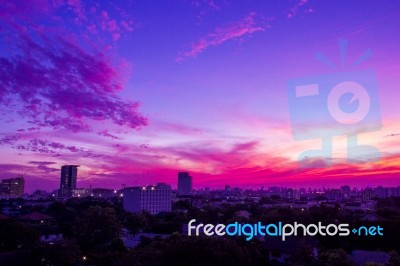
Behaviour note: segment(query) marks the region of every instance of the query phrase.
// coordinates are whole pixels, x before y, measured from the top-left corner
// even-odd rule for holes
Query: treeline
[[[173,212],[154,215],[145,212],[137,214],[128,213],[124,211],[119,200],[112,202],[102,202],[89,198],[85,199],[72,199],[65,202],[55,202],[46,207],[22,207],[24,213],[40,211],[54,218],[50,225],[27,225],[14,218],[0,220],[0,264],[5,266],[4,261],[8,262],[14,258],[20,259],[27,258],[30,265],[268,265],[268,252],[263,241],[256,239],[249,242],[240,237],[189,237],[182,234],[182,226],[192,219],[205,223],[222,223],[227,224],[232,222],[253,223],[259,222],[274,223],[281,221],[285,223],[300,222],[306,224],[320,222],[325,224],[334,223],[348,223],[352,226],[379,225],[384,228],[384,236],[364,237],[351,235],[347,237],[317,237],[319,255],[316,259],[308,249],[302,248],[293,253],[291,265],[352,265],[345,253],[355,249],[376,250],[390,252],[391,259],[388,265],[400,265],[398,253],[400,248],[400,199],[384,199],[378,202],[374,221],[365,220],[365,212],[341,209],[339,205],[335,207],[313,207],[309,209],[299,209],[288,207],[263,208],[261,204],[249,203],[198,208],[191,205],[190,201],[180,201],[174,204]],[[170,235],[165,238],[143,239],[140,245],[130,251],[126,249],[120,237],[122,228],[126,228],[132,233],[147,232]],[[39,236],[53,232],[63,233],[63,240],[50,244],[39,242]],[[244,209],[249,213],[249,217],[242,215]]]

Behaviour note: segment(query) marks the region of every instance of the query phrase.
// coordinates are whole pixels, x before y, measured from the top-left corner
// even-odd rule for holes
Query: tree
[[[75,265],[79,261],[81,257],[81,253],[79,247],[76,243],[72,241],[65,240],[60,242],[57,242],[51,245],[47,244],[40,246],[37,251],[37,256],[36,260],[42,264],[49,265],[57,265],[62,266]]]
[[[346,253],[343,249],[336,249],[332,250],[327,250],[321,253],[318,259],[317,264],[317,265],[324,266],[357,266],[354,262],[350,260]]]
[[[385,266],[396,266],[400,265],[400,255],[395,251],[390,251],[389,254],[390,257],[388,262],[387,262]]]
[[[117,218],[116,213],[114,209],[109,207],[91,206],[87,210],[81,217],[77,216],[75,223],[75,230],[77,237],[82,249],[87,250],[101,248],[109,245],[114,238],[119,238],[120,233],[122,226],[120,222]]]
[[[265,265],[266,261],[265,252],[264,253],[262,242],[254,241],[242,243],[243,239],[228,238],[220,237],[193,237],[183,236],[178,233],[174,233],[169,237],[165,239],[160,238],[149,241],[139,246],[117,262],[117,265],[158,265],[162,266],[173,265],[179,266],[188,265],[196,266],[197,265]]]
[[[0,221],[0,250],[14,250],[20,248],[28,248],[32,247],[39,237],[37,231],[33,228],[29,226],[23,225],[12,219]]]

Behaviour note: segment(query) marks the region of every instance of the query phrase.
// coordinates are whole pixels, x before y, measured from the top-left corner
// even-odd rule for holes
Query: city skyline
[[[97,2],[35,0],[35,3],[0,3],[0,35],[3,41],[0,47],[0,178],[12,178],[24,175],[26,192],[41,189],[49,190],[59,187],[61,165],[79,165],[78,188],[96,184],[100,187],[112,187],[154,184],[161,182],[176,185],[176,172],[189,171],[195,180],[193,188],[233,186],[244,187],[279,186],[296,187],[328,187],[346,185],[355,187],[400,185],[400,111],[398,107],[399,81],[397,73],[400,68],[399,5],[396,1],[372,2],[366,5],[363,1],[339,2],[333,6],[309,0],[279,2],[181,1],[156,5],[132,2],[109,3],[104,1]],[[328,67],[315,58],[317,52],[322,52],[336,65],[341,65],[339,39],[349,40],[344,71],[369,69],[376,72],[382,125],[382,130],[359,134],[361,143],[376,146],[381,152],[381,161],[352,164],[346,162],[346,142],[344,137],[335,137],[333,149],[334,163],[331,167],[299,168],[297,158],[302,151],[320,147],[320,140],[297,141],[293,138],[286,87],[286,81],[292,78],[334,73],[343,69]],[[373,55],[355,68],[349,67],[369,48]]]
[[[72,177],[74,167],[76,172],[78,166],[74,165],[65,165],[61,167],[60,187],[47,190],[37,189],[29,192],[25,192],[25,180],[23,176],[18,176],[14,178],[2,179],[0,185],[4,185],[5,193],[0,196],[24,197],[27,195],[35,195],[37,194],[47,196],[64,198],[79,197],[101,197],[101,193],[110,196],[123,197],[123,193],[124,189],[130,189],[134,188],[141,189],[147,187],[154,187],[161,184],[171,187],[178,197],[185,198],[190,197],[204,193],[215,192],[270,192],[277,191],[281,192],[288,191],[306,192],[306,194],[340,190],[344,193],[344,190],[351,192],[360,192],[372,190],[396,190],[395,195],[400,195],[400,185],[389,186],[379,185],[351,186],[345,183],[341,184],[336,184],[332,186],[322,186],[318,187],[312,186],[300,186],[302,185],[290,186],[271,185],[266,184],[258,186],[252,185],[242,187],[238,186],[232,186],[228,183],[218,187],[192,187],[193,183],[193,177],[187,172],[177,172],[176,180],[173,182],[174,186],[170,184],[156,181],[154,184],[148,183],[144,185],[134,184],[121,184],[121,187],[117,186],[105,188],[91,183],[89,187],[81,187],[77,186],[78,177],[77,173]],[[10,183],[16,180],[22,180],[17,182],[15,188],[10,189]],[[70,187],[66,190],[63,184],[67,184],[69,179]],[[18,188],[22,181],[22,187]],[[18,190],[18,195],[14,192]],[[182,180],[182,175],[185,179]]]

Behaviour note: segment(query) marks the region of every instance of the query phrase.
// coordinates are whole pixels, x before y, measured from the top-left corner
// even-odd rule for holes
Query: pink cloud
[[[49,158],[45,155],[51,155],[62,163],[67,160],[86,166],[80,170],[79,179],[81,185],[95,182],[97,186],[115,187],[115,184],[131,183],[137,185],[143,183],[167,182],[176,185],[176,173],[181,170],[189,170],[195,178],[195,186],[199,188],[207,186],[220,187],[227,183],[234,186],[253,187],[264,185],[312,186],[319,187],[323,185],[354,184],[361,186],[371,184],[393,184],[400,173],[399,163],[400,157],[396,155],[384,157],[380,163],[348,164],[343,161],[337,161],[332,167],[305,169],[298,168],[297,162],[287,158],[264,151],[260,147],[261,143],[256,140],[240,142],[225,143],[215,140],[188,142],[162,147],[154,145],[121,143],[116,145],[109,145],[106,152],[99,153],[80,147],[43,139],[31,139],[24,142],[24,137],[4,137],[0,141],[5,140],[3,144],[19,149],[21,144],[26,157],[28,153],[35,153],[35,158]],[[31,159],[33,163],[28,163],[35,166],[35,170],[30,172],[34,178],[40,178],[43,172],[53,173],[54,178],[59,177],[50,161],[44,159],[42,164],[36,159]],[[19,136],[27,137],[28,133],[18,133]]]
[[[86,28],[88,31],[89,32],[93,34],[97,34],[98,33],[97,26],[95,24],[91,24],[86,27]]]
[[[121,73],[127,72],[125,63],[115,67],[103,53],[89,53],[76,45],[60,37],[52,39],[43,36],[40,41],[35,41],[26,34],[22,33],[19,42],[20,54],[6,57],[0,57],[0,104],[7,109],[12,103],[11,98],[23,103],[17,111],[21,117],[27,118],[30,123],[41,127],[64,128],[77,132],[90,130],[90,121],[110,121],[117,125],[135,128],[146,125],[147,120],[138,113],[139,103],[127,101],[118,97],[116,93],[123,88]]]
[[[89,152],[88,150],[80,147],[76,147],[75,145],[68,145],[57,142],[44,139],[35,138],[33,139],[29,139],[29,133],[22,136],[20,132],[18,135],[14,135],[6,136],[0,139],[0,146],[9,146],[20,151],[31,152],[39,154],[57,154],[65,152],[76,153],[84,153]]]
[[[308,0],[301,0],[298,2],[293,6],[292,6],[287,14],[287,17],[290,18],[294,17],[297,13],[299,8],[300,8],[307,4],[308,2]],[[315,11],[311,8],[309,8],[303,11],[306,13],[312,13]]]
[[[268,26],[263,26],[257,25],[256,20],[255,22],[256,13],[250,12],[246,17],[239,21],[231,24],[225,27],[217,27],[213,32],[209,34],[205,37],[192,44],[191,49],[187,51],[182,53],[175,61],[182,61],[188,58],[195,57],[202,52],[208,48],[213,46],[217,46],[227,41],[232,40],[238,39],[247,35],[251,35],[252,33],[260,31],[264,31]]]
[[[10,1],[0,3],[0,17],[9,24],[17,25],[26,29],[35,29],[44,33],[53,32],[59,32],[64,31],[63,36],[74,35],[71,29],[85,39],[79,41],[95,40],[94,44],[104,44],[111,40],[115,44],[121,37],[126,35],[134,30],[134,26],[133,19],[129,13],[121,12],[118,5],[108,5],[104,3],[96,3],[91,7],[88,2],[77,0],[55,0],[51,1],[45,0],[33,0],[31,1],[20,1],[17,3]],[[60,12],[65,15],[59,16]],[[106,7],[109,11],[105,11]]]
[[[196,1],[191,1],[191,5],[194,7],[204,7],[204,6],[212,10],[216,10],[216,11],[220,10],[222,5],[223,5],[225,1],[211,0],[194,0]]]
[[[97,164],[86,175],[90,181],[89,175],[94,178],[101,177],[98,182],[105,179],[123,183],[130,182],[134,185],[159,182],[167,182],[176,185],[176,176],[178,171],[187,170],[191,172],[194,177],[194,184],[196,188],[207,187],[221,187],[225,184],[244,187],[257,187],[265,185],[321,187],[322,186],[338,186],[346,184],[361,186],[391,184],[398,184],[397,176],[400,172],[398,155],[387,157],[380,163],[373,166],[363,164],[357,165],[342,163],[328,168],[306,169],[298,168],[297,163],[284,158],[271,155],[263,155],[265,165],[242,164],[243,161],[252,161],[247,158],[252,152],[253,143],[244,143],[245,147],[238,149],[247,151],[241,156],[234,148],[225,152],[221,151],[205,153],[203,148],[203,157],[199,154],[192,157],[185,155],[185,159],[197,162],[203,158],[208,164],[218,161],[224,162],[224,166],[231,165],[228,167],[224,167],[222,171],[207,171],[205,167],[184,167],[177,165],[161,165],[159,158],[154,157],[150,165],[143,164],[142,159],[148,160],[153,157],[138,159],[119,157],[110,158],[99,168]]]
[[[120,24],[123,29],[128,32],[130,32],[134,30],[132,26],[131,26],[133,23],[133,21],[126,22],[128,21],[123,20]]]
[[[78,148],[75,146],[70,146],[55,142],[51,142],[47,140],[35,139],[33,139],[24,144],[19,144],[12,146],[15,148],[19,150],[25,151],[29,151],[37,153],[48,154],[53,154],[58,153],[63,151],[67,151],[75,153],[78,152],[84,152],[86,151],[82,148]]]
[[[34,0],[30,1],[21,1],[17,2],[9,1],[1,1],[0,6],[0,18],[10,21],[14,18],[20,18],[25,19],[30,21],[36,18],[38,14],[41,14],[51,12],[53,9],[53,7],[49,1],[45,0]]]
[[[265,162],[267,157],[263,158],[266,155],[258,152],[257,149],[259,145],[258,141],[252,141],[228,144],[215,141],[209,140],[207,141],[199,141],[179,144],[173,146],[156,148],[160,154],[164,154],[169,158],[174,160],[181,165],[189,165],[195,171],[207,169],[207,173],[221,173],[234,168],[251,166],[257,163],[262,157],[262,161]]]
[[[125,100],[118,96],[118,91],[122,90],[130,71],[130,66],[123,60],[112,57],[104,49],[104,44],[110,40],[117,41],[127,32],[133,30],[133,20],[129,15],[116,12],[117,6],[112,4],[106,12],[101,4],[90,5],[80,0],[34,0],[30,2],[23,1],[19,3],[0,2],[0,13],[3,42],[9,43],[0,59],[0,110],[11,110],[36,128],[47,127],[57,129],[64,128],[74,132],[91,131],[93,123],[109,121],[116,125],[126,127],[131,129],[146,125],[147,121],[138,111],[140,103]],[[100,26],[103,22],[105,26],[104,31]],[[64,16],[58,16],[62,12]]]
[[[227,1],[225,0],[196,0],[192,1],[187,2],[192,8],[196,9],[197,15],[196,17],[198,21],[197,25],[201,24],[200,23],[206,15],[212,12],[216,12],[221,10],[227,5]]]
[[[157,120],[153,119],[151,125],[154,130],[164,132],[169,132],[184,135],[198,135],[202,133],[202,130],[193,126],[183,124],[169,121],[165,121]]]

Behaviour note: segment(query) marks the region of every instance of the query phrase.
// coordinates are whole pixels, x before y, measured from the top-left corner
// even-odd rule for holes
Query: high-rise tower
[[[61,167],[61,176],[60,183],[59,196],[65,197],[69,197],[72,195],[72,191],[76,189],[77,177],[78,169],[79,165],[65,165]]]
[[[188,172],[179,172],[178,175],[178,195],[185,196],[193,195],[192,194],[192,178],[189,174]]]

